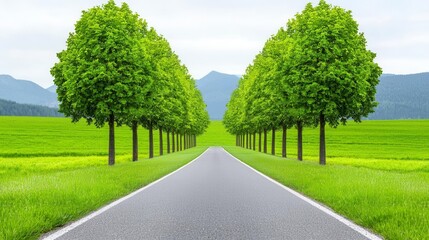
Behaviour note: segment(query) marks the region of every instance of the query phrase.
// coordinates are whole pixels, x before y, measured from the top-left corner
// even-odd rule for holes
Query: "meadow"
[[[424,239],[429,237],[429,126],[429,120],[377,121],[365,121],[360,124],[353,123],[333,129],[327,128],[327,166],[318,166],[318,129],[304,129],[304,162],[296,161],[296,129],[288,130],[288,159],[235,147],[235,137],[226,132],[220,121],[213,121],[204,135],[198,137],[196,148],[148,159],[148,130],[139,128],[139,162],[131,162],[131,130],[125,126],[116,128],[117,164],[113,167],[107,166],[107,127],[98,129],[83,122],[72,124],[67,118],[0,117],[0,239],[35,239],[45,232],[78,218],[118,198],[155,180],[187,163],[203,152],[209,146],[223,146],[241,160],[280,182],[325,204],[341,214],[389,239]],[[281,155],[281,134],[279,130],[276,134],[276,154]],[[155,138],[155,154],[158,155],[158,135],[156,131]]]

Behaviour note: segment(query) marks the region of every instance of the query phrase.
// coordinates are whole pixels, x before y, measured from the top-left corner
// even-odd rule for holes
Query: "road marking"
[[[58,230],[53,233],[41,238],[41,239],[46,240],[53,240],[58,238],[70,231],[83,224],[93,218],[112,208],[117,205],[126,200],[145,190],[158,183],[170,176],[176,173],[192,163],[198,159],[211,148],[207,148],[206,150],[193,160],[178,169],[151,183],[125,196],[113,202],[90,214],[85,217],[78,220],[74,222],[69,225]]]
[[[290,188],[285,186],[273,179],[267,176],[245,163],[240,160],[224,149],[223,150],[229,155],[236,160],[249,168],[266,179],[279,186],[301,199],[320,210],[336,219],[364,236],[371,240],[382,240],[382,238],[372,233],[342,216],[334,212],[330,209],[313,200]]]

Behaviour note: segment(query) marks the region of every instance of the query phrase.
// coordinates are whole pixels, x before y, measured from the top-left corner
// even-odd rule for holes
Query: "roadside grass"
[[[387,239],[429,239],[429,169],[419,169],[415,171],[410,170],[405,172],[390,171],[386,169],[380,170],[333,163],[326,166],[320,166],[315,162],[311,161],[303,162],[269,155],[236,147],[225,147],[225,149],[242,161],[277,181],[298,191],[330,207],[338,213],[347,217],[356,223],[371,229]],[[382,164],[390,164],[387,160]]]
[[[141,160],[137,162],[125,161],[131,156],[125,156],[113,167],[107,165],[105,161],[101,161],[100,157],[84,157],[78,160],[74,158],[66,158],[62,162],[60,158],[47,159],[39,158],[29,159],[28,165],[24,164],[25,159],[12,159],[19,162],[15,169],[9,168],[3,173],[0,179],[0,239],[35,239],[45,232],[79,218],[100,207],[128,193],[152,182],[182,166],[198,156],[207,148],[197,147],[185,151],[148,159]],[[3,170],[5,165],[13,166],[8,159],[4,165],[5,159],[0,159]]]
[[[375,160],[401,160],[406,166],[408,161],[429,161],[429,120],[372,120],[359,123],[350,122],[345,126],[340,125],[336,128],[326,127],[326,138],[327,164],[335,164],[355,165],[379,168],[383,164],[374,165]],[[304,128],[303,135],[303,155],[304,161],[318,161],[319,147],[319,128]],[[294,127],[287,131],[287,154],[289,158],[297,158],[297,131]],[[281,157],[281,132],[279,129],[276,133],[276,155]],[[267,135],[268,141],[268,153],[271,153],[271,131]],[[258,145],[258,135],[255,143]]]
[[[84,156],[107,156],[105,161],[107,164],[108,142],[108,127],[97,128],[93,125],[88,126],[84,120],[73,124],[69,118],[31,117],[10,117],[0,116],[0,157],[4,157],[8,158],[15,157],[54,157],[75,156],[79,157]],[[132,134],[131,129],[127,126],[122,126],[115,129],[116,151],[116,155],[129,155],[131,160],[132,148]],[[148,131],[139,126],[139,158],[147,158],[149,146],[148,139]],[[158,131],[154,131],[154,142],[155,156],[159,156],[159,136]],[[167,135],[163,133],[165,154],[167,148],[165,140]]]

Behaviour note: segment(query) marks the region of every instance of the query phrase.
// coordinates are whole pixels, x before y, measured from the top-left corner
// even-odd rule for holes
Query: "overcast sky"
[[[298,12],[302,11],[307,1],[296,0],[170,0],[128,0],[131,9],[136,12],[169,41],[173,49],[188,68],[194,78],[199,79],[212,70],[233,74],[241,75],[257,53],[261,50],[266,40]],[[94,0],[0,0],[0,74],[8,74],[20,79],[31,80],[46,88],[53,84],[49,70],[57,60],[56,53],[64,49],[68,34],[74,31],[74,25],[81,15],[81,11],[96,5],[100,5],[108,1]],[[423,72],[429,72],[429,1],[423,0],[392,1],[388,0],[363,0],[359,1],[341,0],[328,0],[329,3],[351,10],[367,40],[369,49],[377,53],[377,61],[386,73],[395,73],[399,74]]]

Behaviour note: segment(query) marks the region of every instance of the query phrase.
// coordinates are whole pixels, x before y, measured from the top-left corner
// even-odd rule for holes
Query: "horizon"
[[[54,86],[56,85],[54,84],[50,85],[46,87],[45,87],[34,81],[30,79],[23,79],[17,78],[14,76],[10,74],[4,73],[0,73],[0,76],[9,76],[13,78],[14,80],[19,81],[29,81],[36,84],[46,90]],[[196,79],[194,78],[195,81],[203,80],[202,79],[214,72],[215,73],[219,73],[225,75],[236,76],[234,77],[240,78],[241,75],[226,73],[220,71],[214,70],[212,70],[202,77],[198,79]],[[381,77],[384,75],[393,75],[397,76],[412,75],[429,73],[429,71],[423,71],[425,72],[407,73],[403,74],[389,73],[382,73]]]

